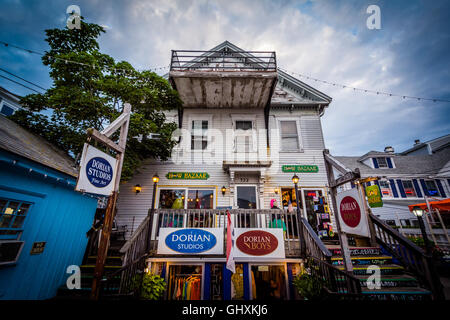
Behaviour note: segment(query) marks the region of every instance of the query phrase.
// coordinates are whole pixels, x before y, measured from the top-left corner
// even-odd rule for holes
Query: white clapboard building
[[[120,186],[116,217],[117,225],[127,227],[125,252],[143,231],[146,218],[151,226],[151,243],[154,253],[152,268],[163,274],[168,282],[167,300],[176,298],[176,287],[184,275],[194,275],[201,278],[201,299],[210,299],[223,298],[250,299],[265,294],[262,285],[254,289],[254,281],[262,281],[262,271],[269,272],[271,278],[283,286],[276,293],[283,298],[292,298],[292,277],[298,269],[298,228],[296,208],[298,202],[302,213],[316,233],[323,238],[335,236],[329,206],[328,183],[323,154],[324,146],[321,118],[331,101],[330,97],[277,68],[275,52],[245,51],[226,41],[208,51],[172,51],[171,69],[167,77],[173,87],[179,92],[183,106],[181,110],[166,111],[167,120],[179,124],[176,136],[179,142],[173,151],[171,159],[165,162],[148,159],[131,180]],[[224,278],[232,276],[225,272],[225,238],[217,235],[226,231],[226,209],[231,209],[236,234],[264,230],[277,239],[278,247],[269,253],[261,243],[252,244],[259,252],[236,252],[236,272],[244,283],[243,288],[238,278],[218,283],[213,280],[223,273]],[[190,228],[203,228],[207,233],[193,235],[190,239],[205,240],[211,234],[221,241],[213,251],[193,252],[201,247],[206,250],[201,243],[192,244],[174,243],[189,238],[181,233]],[[299,177],[297,199],[292,179],[295,174]],[[270,211],[273,198],[282,210]],[[239,239],[260,239],[256,237],[238,237],[236,246],[243,245]],[[152,179],[155,174],[160,178],[156,185]],[[220,290],[215,291],[214,286],[225,286]]]

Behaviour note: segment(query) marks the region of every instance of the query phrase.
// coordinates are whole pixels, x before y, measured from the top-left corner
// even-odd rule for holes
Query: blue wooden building
[[[32,134],[7,118],[0,116],[0,299],[48,299],[54,297],[59,286],[64,285],[69,274],[65,272],[68,266],[81,264],[88,239],[85,234],[91,227],[97,205],[97,199],[73,190],[76,183],[77,171],[71,158],[43,139]]]

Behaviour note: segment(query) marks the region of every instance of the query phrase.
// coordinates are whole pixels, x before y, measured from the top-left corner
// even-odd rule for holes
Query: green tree
[[[172,133],[178,126],[174,123],[167,123],[163,110],[180,109],[181,101],[177,93],[165,79],[150,71],[137,71],[126,61],[117,62],[110,56],[100,52],[97,38],[106,31],[98,25],[81,21],[81,29],[46,29],[46,39],[50,48],[42,58],[43,64],[50,67],[50,74],[54,85],[43,94],[31,94],[22,98],[21,104],[29,109],[16,112],[11,118],[24,127],[48,140],[74,158],[81,153],[83,144],[86,140],[86,129],[92,127],[100,131],[121,114],[124,102],[131,103],[132,110],[122,175],[123,180],[129,179],[138,168],[143,159],[150,157],[167,160],[175,143],[171,138]],[[160,140],[146,139],[149,133],[160,133]],[[111,138],[118,139],[118,132]]]

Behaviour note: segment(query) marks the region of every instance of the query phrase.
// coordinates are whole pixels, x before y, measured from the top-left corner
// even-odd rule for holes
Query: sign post
[[[131,105],[125,102],[122,114],[105,129],[101,133],[92,128],[88,129],[88,142],[92,138],[103,144],[116,152],[116,157],[114,158],[89,145],[85,144],[83,152],[79,176],[76,189],[80,191],[100,194],[109,195],[108,201],[103,224],[92,285],[90,298],[97,301],[99,297],[100,282],[103,276],[105,262],[108,250],[115,209],[122,169],[131,112]],[[120,128],[120,134],[118,144],[109,138],[109,137]]]

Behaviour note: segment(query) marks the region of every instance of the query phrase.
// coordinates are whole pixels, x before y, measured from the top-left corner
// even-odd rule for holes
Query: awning
[[[431,208],[433,209],[437,209],[441,211],[450,211],[450,198],[449,198],[447,199],[446,199],[438,201],[430,201],[429,203]],[[419,207],[424,210],[428,210],[427,204],[425,203],[418,203],[420,204],[416,204],[410,205],[408,206],[411,213],[414,207]]]

